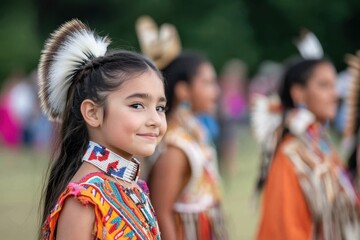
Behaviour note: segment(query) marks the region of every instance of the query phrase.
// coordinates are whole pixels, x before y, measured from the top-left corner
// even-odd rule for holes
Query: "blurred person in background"
[[[283,66],[279,63],[268,60],[261,63],[257,73],[256,74],[252,79],[249,85],[249,98],[251,102],[251,100],[253,96],[259,94],[268,96],[276,92],[278,88],[281,75],[282,75],[283,70]]]
[[[54,141],[53,137],[55,137],[53,132],[54,126],[52,122],[48,120],[47,116],[41,111],[39,98],[36,97],[31,114],[24,129],[27,143],[27,145],[32,147],[37,150],[43,151],[44,150],[48,150],[53,148],[52,143]],[[31,86],[33,93],[38,93],[38,73],[35,69],[28,77],[28,80]]]
[[[263,161],[257,188],[258,192],[264,188],[262,210],[258,232],[257,239],[360,239],[359,210],[359,199],[342,164],[335,151],[326,133],[328,121],[334,119],[337,107],[336,78],[336,72],[334,67],[329,61],[322,59],[310,59],[308,60],[301,60],[288,67],[282,80],[279,92],[281,104],[277,100],[259,96],[254,103],[252,118],[253,127],[263,148]]]
[[[240,138],[241,124],[247,123],[247,101],[248,103],[246,87],[247,69],[245,63],[238,59],[233,59],[225,63],[219,80],[221,91],[219,109],[218,113],[220,125],[220,137],[219,141],[220,159],[220,169],[227,174],[232,174],[234,170],[234,164],[239,155],[238,151]]]
[[[352,76],[351,72],[350,71],[346,69],[338,74],[337,79],[337,90],[339,98],[338,110],[337,111],[336,117],[334,121],[334,125],[336,132],[340,134],[344,132],[346,117],[346,111],[347,113],[346,106],[346,98],[348,97],[349,91],[349,86],[351,82]]]
[[[168,107],[167,117],[168,125],[168,130],[157,152],[149,177],[149,186],[152,202],[157,215],[161,232],[163,239],[184,239],[191,240],[202,239],[206,240],[215,239],[226,239],[227,235],[224,227],[220,193],[220,179],[218,171],[216,150],[211,132],[203,123],[209,119],[203,116],[214,116],[217,108],[219,89],[214,69],[211,63],[202,55],[192,52],[181,53],[180,42],[175,27],[166,23],[158,29],[153,20],[148,17],[138,19],[137,30],[141,47],[144,54],[152,58],[163,73],[167,85],[166,92]]]
[[[37,96],[37,71],[34,71],[28,76],[17,73],[15,73],[8,78],[2,91],[0,103],[0,142],[7,147],[33,147],[38,150],[47,150],[51,141],[52,125],[45,115],[41,111],[38,97]]]
[[[0,141],[4,146],[12,148],[22,146],[22,144],[28,142],[28,136],[26,130],[34,108],[36,103],[36,92],[34,92],[31,85],[23,74],[15,72],[6,81],[0,97]]]
[[[215,147],[205,128],[196,116],[200,113],[215,114],[219,92],[215,72],[210,62],[198,54],[190,53],[183,53],[169,64],[162,72],[167,81],[168,114],[168,130],[163,141],[164,149],[152,168],[149,184],[153,204],[158,217],[163,239],[226,239],[223,221],[223,215],[221,206],[220,187]]]

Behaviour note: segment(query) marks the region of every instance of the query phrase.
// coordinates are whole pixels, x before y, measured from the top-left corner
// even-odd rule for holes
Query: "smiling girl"
[[[138,179],[140,167],[134,156],[150,156],[163,136],[167,128],[164,110],[166,103],[162,75],[151,62],[138,54],[125,51],[107,52],[108,39],[99,37],[80,21],[73,20],[66,23],[53,33],[47,42],[41,56],[39,68],[40,97],[43,109],[49,118],[61,121],[61,139],[49,171],[48,182],[44,188],[42,228],[39,239],[161,239],[154,211],[148,198],[146,184]]]

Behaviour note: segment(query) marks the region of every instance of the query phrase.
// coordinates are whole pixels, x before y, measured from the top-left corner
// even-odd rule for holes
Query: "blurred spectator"
[[[29,94],[27,86],[24,80],[24,74],[17,72],[13,72],[5,81],[2,91],[0,95],[0,141],[4,146],[12,148],[17,147],[22,143],[22,126],[28,113],[27,106],[28,108],[27,101],[30,100],[31,102],[31,94]]]
[[[219,117],[221,132],[219,141],[220,153],[220,166],[223,173],[231,173],[234,168],[234,164],[239,155],[237,150],[239,145],[240,135],[240,124],[247,121],[247,98],[246,94],[247,70],[245,63],[238,59],[233,59],[226,62],[219,78],[221,93],[219,108]]]
[[[337,90],[339,98],[339,104],[337,113],[334,124],[335,124],[335,128],[337,132],[342,133],[344,129],[345,125],[345,119],[346,107],[345,100],[349,91],[348,92],[350,82],[351,80],[351,75],[348,70],[344,70],[338,74],[337,81]]]
[[[264,61],[260,66],[258,72],[255,76],[251,81],[249,88],[250,98],[251,99],[254,94],[259,94],[268,96],[276,92],[277,92],[280,79],[283,71],[283,67],[281,64],[271,61]]]
[[[52,131],[52,125],[42,113],[40,107],[37,96],[37,86],[36,84],[37,74],[35,70],[29,77],[25,77],[22,73],[13,73],[5,82],[0,98],[0,141],[5,147],[12,148],[16,148],[21,146],[34,147],[37,149],[48,149]]]
[[[49,150],[51,142],[51,138],[53,134],[53,123],[49,121],[47,117],[42,113],[40,106],[39,98],[36,98],[36,104],[34,104],[31,117],[30,116],[29,122],[26,126],[26,132],[29,137],[28,141],[29,139],[28,145],[30,145],[36,149],[41,150]],[[38,92],[37,77],[38,79],[37,71],[33,71],[29,77],[29,81],[31,84],[33,92],[36,93]]]

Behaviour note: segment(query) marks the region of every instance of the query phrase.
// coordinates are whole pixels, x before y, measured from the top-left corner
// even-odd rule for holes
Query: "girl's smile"
[[[153,140],[157,140],[157,139],[159,135],[158,133],[145,133],[143,134],[137,134],[137,135],[146,139]]]

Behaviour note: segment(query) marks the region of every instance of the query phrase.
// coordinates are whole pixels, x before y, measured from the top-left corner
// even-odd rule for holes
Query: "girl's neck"
[[[93,165],[108,175],[113,177],[118,180],[125,181],[130,183],[137,180],[139,175],[140,169],[139,162],[134,158],[128,160],[122,157],[103,146],[97,143],[90,141],[87,149],[82,159],[83,161]]]

